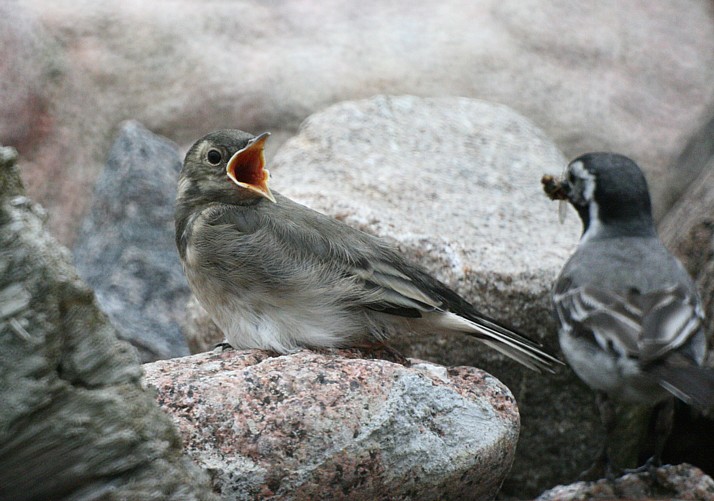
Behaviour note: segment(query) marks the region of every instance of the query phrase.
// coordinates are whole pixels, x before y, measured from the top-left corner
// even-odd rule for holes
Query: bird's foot
[[[385,360],[403,365],[406,367],[411,367],[411,361],[394,348],[381,341],[374,342],[368,342],[354,347],[364,355],[365,358]]]
[[[652,455],[642,466],[636,468],[624,470],[623,474],[636,474],[643,473],[647,472],[651,476],[653,480],[657,478],[656,474],[657,470],[661,465],[661,460]]]
[[[612,480],[616,477],[616,473],[609,463],[598,458],[591,466],[579,474],[577,480],[582,481],[594,481],[606,478]]]
[[[220,353],[230,350],[234,349],[233,348],[228,342],[224,341],[224,342],[217,343],[214,347],[214,351],[218,351]]]
[[[646,473],[649,478],[649,486],[651,489],[655,489],[659,487],[666,487],[666,485],[662,484],[658,472],[659,467],[662,465],[661,461],[658,457],[652,456],[643,465],[637,468],[625,470],[625,473],[632,473],[639,474]]]
[[[609,458],[607,445],[603,444],[591,466],[578,475],[578,481],[596,481],[604,478],[612,481],[617,477],[619,472],[612,463]],[[604,397],[598,397],[598,405],[600,408],[601,416],[605,406],[606,401]]]

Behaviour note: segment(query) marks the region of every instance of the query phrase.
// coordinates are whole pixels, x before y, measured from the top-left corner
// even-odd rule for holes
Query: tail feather
[[[680,366],[660,364],[647,369],[647,371],[657,377],[661,386],[678,398],[688,404],[704,410],[714,408],[714,369],[695,366]]]
[[[550,373],[554,373],[555,372],[552,366],[548,361],[535,358],[532,354],[523,352],[496,341],[490,339],[480,338],[480,342],[506,356],[518,362],[528,368],[537,372],[544,370]]]
[[[551,373],[555,372],[553,365],[558,364],[563,364],[560,360],[545,352],[539,344],[522,335],[504,327],[489,319],[475,318],[471,320],[452,313],[447,312],[438,314],[436,321],[438,327],[467,334],[475,337],[488,346],[513,359],[527,367],[538,372],[544,370]]]
[[[468,319],[478,325],[480,325],[502,335],[529,345],[535,348],[542,348],[543,345],[529,337],[510,328],[504,326],[493,319],[482,315],[471,315]]]

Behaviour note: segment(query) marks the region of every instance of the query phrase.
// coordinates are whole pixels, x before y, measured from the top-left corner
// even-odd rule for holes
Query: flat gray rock
[[[101,308],[107,313],[119,332],[120,337],[136,346],[143,362],[188,355],[188,348],[179,325],[190,292],[178,258],[174,241],[174,223],[173,210],[178,174],[183,161],[175,144],[152,133],[136,121],[124,123],[109,153],[106,165],[94,189],[89,212],[83,223],[73,251],[76,265],[81,276],[94,290]]]
[[[69,252],[52,238],[45,228],[46,212],[25,196],[15,164],[15,151],[9,148],[0,148],[0,381],[0,499],[17,501],[42,499],[103,500],[215,500],[209,487],[206,474],[183,456],[180,439],[169,418],[161,412],[149,393],[140,386],[141,369],[130,345],[117,339],[115,329],[98,307],[91,290],[80,279],[71,264]]]
[[[362,353],[345,350],[326,353],[303,351],[280,357],[258,350],[232,351],[221,353],[207,353],[145,365],[145,384],[156,389],[158,402],[174,419],[189,454],[195,462],[212,472],[214,489],[225,499],[324,500],[340,499],[355,500],[430,500],[493,499],[513,461],[519,426],[517,407],[508,389],[493,377],[473,367],[448,368],[415,361],[410,368],[387,360],[365,360]]]
[[[572,217],[565,226],[558,225],[557,206],[543,194],[540,179],[544,173],[560,174],[567,162],[553,142],[538,128],[508,107],[466,98],[431,98],[378,96],[372,99],[338,104],[308,118],[296,136],[288,141],[268,164],[273,176],[271,186],[278,191],[319,211],[329,213],[352,225],[400,243],[418,254],[420,260],[440,262],[437,273],[441,279],[453,283],[470,274],[482,273],[489,282],[510,281],[521,273],[544,276],[560,268],[580,236],[580,221]],[[543,284],[524,279],[518,285],[531,291],[541,291]]]

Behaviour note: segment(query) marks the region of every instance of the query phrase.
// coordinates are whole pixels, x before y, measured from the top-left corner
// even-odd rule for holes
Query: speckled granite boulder
[[[666,465],[657,469],[654,479],[648,472],[624,475],[614,481],[602,480],[595,482],[579,482],[569,485],[556,486],[537,497],[536,501],[564,501],[593,499],[624,500],[639,500],[646,501],[657,500],[710,501],[714,498],[714,480],[699,469],[687,464]]]
[[[477,369],[464,367],[448,369],[437,365],[416,362],[409,368],[391,361],[356,358],[359,354],[349,350],[326,353],[303,351],[282,357],[259,351],[229,351],[145,364],[145,384],[156,389],[158,402],[173,418],[182,435],[185,447],[194,460],[213,474],[214,487],[226,499],[346,499],[365,500],[388,499],[493,499],[513,460],[519,425],[518,409],[508,389],[491,376]]]

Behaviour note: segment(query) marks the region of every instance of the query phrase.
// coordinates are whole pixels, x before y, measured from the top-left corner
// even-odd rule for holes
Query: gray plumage
[[[197,298],[226,336],[228,343],[237,348],[262,348],[284,353],[303,347],[343,347],[386,339],[398,332],[447,330],[469,334],[530,368],[550,370],[555,359],[541,350],[536,343],[480,314],[457,294],[419,268],[408,263],[385,242],[294,202],[267,189],[267,182],[253,183],[263,170],[262,145],[255,146],[256,137],[238,130],[225,130],[210,134],[196,142],[188,152],[180,175],[176,209],[176,244],[190,285]],[[222,160],[214,165],[219,153]]]
[[[655,405],[672,394],[690,404],[707,407],[714,403],[714,378],[711,371],[700,367],[706,354],[706,341],[703,326],[703,310],[694,283],[681,264],[666,249],[657,236],[651,215],[650,202],[646,181],[637,164],[620,155],[601,153],[584,155],[574,160],[568,167],[568,178],[561,183],[561,190],[582,217],[584,231],[579,246],[556,280],[552,297],[558,322],[560,343],[567,360],[574,370],[589,386],[619,400]]]

